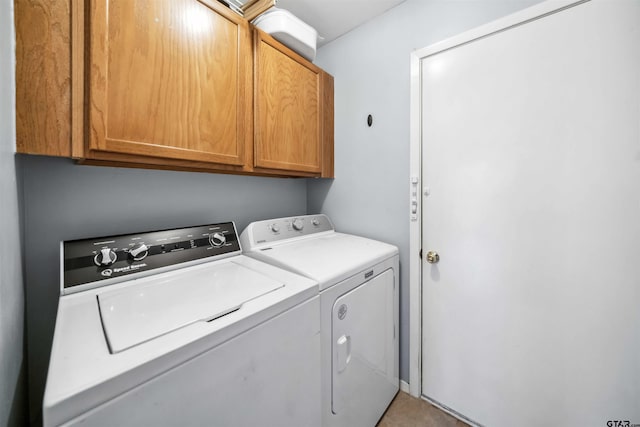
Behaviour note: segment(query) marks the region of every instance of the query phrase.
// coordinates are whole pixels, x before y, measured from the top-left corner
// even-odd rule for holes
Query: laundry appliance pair
[[[232,222],[193,227],[61,242],[61,293],[43,407],[45,426],[86,424],[99,426],[180,425],[237,426],[257,425],[300,426],[374,426],[398,390],[398,255],[395,246],[337,232],[324,214],[255,222],[249,225],[240,238]]]

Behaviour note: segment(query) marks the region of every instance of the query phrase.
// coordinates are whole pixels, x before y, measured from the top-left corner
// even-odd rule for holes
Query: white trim
[[[422,306],[421,280],[422,266],[422,260],[418,256],[420,251],[422,238],[422,187],[421,164],[421,117],[422,113],[421,104],[421,59],[415,51],[411,54],[410,137],[410,177],[417,177],[417,220],[409,219],[410,243],[409,265],[410,297],[410,312],[409,316],[410,324],[409,357],[410,362],[409,373],[410,394],[415,397],[420,396],[422,379],[421,366]],[[410,181],[410,201],[414,197],[411,193],[414,187]]]
[[[449,38],[413,52],[418,58],[423,59],[427,57],[491,35],[531,21],[536,20],[563,10],[592,0],[548,0],[486,24]]]
[[[407,393],[411,392],[410,391],[410,387],[408,383],[402,380],[400,380],[400,385],[399,387],[400,391]]]
[[[409,374],[410,380],[409,384],[410,394],[415,397],[422,396],[422,288],[421,284],[422,268],[422,260],[417,257],[422,245],[422,177],[421,162],[422,130],[421,126],[422,108],[422,59],[442,52],[509,29],[591,0],[548,0],[490,23],[465,32],[459,35],[415,51],[411,53],[410,133],[410,177],[418,177],[417,214],[417,220],[409,219],[410,240],[409,289],[410,299]],[[410,189],[410,204],[412,196]],[[413,183],[409,183],[411,189]]]
[[[423,395],[419,397],[425,401],[446,413],[459,420],[462,421],[466,424],[468,424],[473,427],[482,427],[482,425],[474,421],[439,403]]]

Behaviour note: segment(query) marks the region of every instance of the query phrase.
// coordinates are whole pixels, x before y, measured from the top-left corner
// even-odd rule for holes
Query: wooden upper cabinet
[[[16,32],[16,115],[17,151],[22,153],[69,157],[90,164],[285,176],[333,177],[333,77],[261,31],[253,28],[247,21],[215,0],[14,0]]]
[[[324,93],[324,78],[322,70],[278,42],[270,36],[257,29],[254,32],[254,123],[255,129],[254,152],[254,163],[256,167],[315,173],[322,172],[323,159]],[[331,102],[333,94],[331,86]]]
[[[91,152],[105,152],[241,166],[245,164],[247,153],[251,149],[252,125],[251,34],[247,22],[214,0],[92,0],[90,4],[88,80],[88,158],[92,158]]]
[[[16,150],[21,153],[71,157],[71,151],[71,62],[70,41],[71,37],[70,16],[70,3],[63,1],[36,0],[32,1],[15,0],[16,58]]]

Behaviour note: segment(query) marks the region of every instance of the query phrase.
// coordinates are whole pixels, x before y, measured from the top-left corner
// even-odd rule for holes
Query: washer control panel
[[[68,241],[62,243],[62,252],[63,290],[85,284],[107,280],[168,267],[187,262],[230,254],[241,250],[234,222],[226,222],[217,224],[105,237]]]
[[[251,223],[243,233],[241,238],[245,246],[245,250],[249,250],[253,247],[282,240],[334,230],[333,225],[327,216],[322,214],[316,215],[309,215],[268,220]]]

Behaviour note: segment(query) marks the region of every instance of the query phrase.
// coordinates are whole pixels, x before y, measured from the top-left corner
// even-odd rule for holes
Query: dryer
[[[241,241],[246,255],[316,280],[320,287],[321,332],[322,336],[322,425],[328,427],[375,426],[398,391],[399,379],[398,313],[399,309],[399,263],[398,250],[395,246],[365,238],[337,232],[329,218],[323,214],[266,220],[252,223],[241,233]]]
[[[63,242],[61,246],[61,293],[43,406],[45,426],[82,424],[96,426],[214,426],[280,425],[320,426],[320,330],[318,286],[317,282],[242,255],[234,223],[227,223]]]

